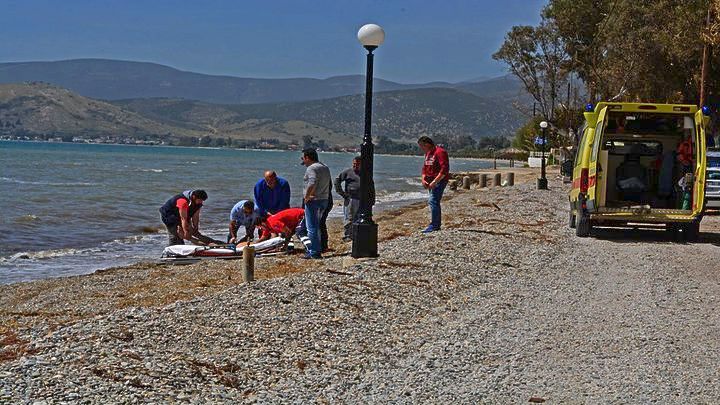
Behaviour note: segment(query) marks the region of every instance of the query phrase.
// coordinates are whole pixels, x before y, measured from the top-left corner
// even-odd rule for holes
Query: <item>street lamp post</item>
[[[545,157],[546,139],[546,131],[548,127],[548,123],[545,121],[543,121],[539,124],[542,131],[541,149],[542,153],[541,162],[541,177],[537,179],[537,190],[548,190],[548,184],[546,176],[546,162]]]
[[[377,257],[378,226],[372,219],[371,185],[373,184],[373,171],[374,147],[371,134],[372,96],[374,50],[384,42],[385,33],[380,26],[373,24],[366,24],[360,28],[357,35],[360,42],[367,51],[366,89],[365,100],[365,118],[363,142],[361,146],[360,189],[360,205],[357,217],[352,226],[352,237],[353,241],[351,254],[353,258]]]

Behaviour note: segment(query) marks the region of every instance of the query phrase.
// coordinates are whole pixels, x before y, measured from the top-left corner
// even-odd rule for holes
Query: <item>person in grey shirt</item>
[[[321,221],[328,207],[332,181],[329,168],[320,162],[316,149],[306,149],[302,151],[302,163],[306,168],[303,191],[305,210],[305,223],[310,241],[310,246],[304,258],[309,259],[320,259],[322,250],[321,233]]]
[[[352,225],[358,212],[360,204],[360,177],[361,157],[357,156],[353,158],[352,167],[345,170],[336,177],[334,181],[334,186],[335,190],[344,200],[343,206],[344,220],[344,233],[343,240],[348,241],[352,239]],[[371,205],[374,205],[375,195],[374,184],[371,183],[370,196]]]

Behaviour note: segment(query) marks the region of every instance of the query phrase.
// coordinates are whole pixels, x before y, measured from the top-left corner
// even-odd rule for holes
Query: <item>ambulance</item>
[[[648,226],[666,229],[679,239],[690,240],[697,239],[705,203],[706,152],[705,129],[709,122],[710,109],[693,105],[601,102],[596,105],[588,104],[584,114],[585,122],[574,163],[572,186],[570,194],[569,226],[575,229],[577,237],[586,237],[591,235],[595,227],[637,227]]]

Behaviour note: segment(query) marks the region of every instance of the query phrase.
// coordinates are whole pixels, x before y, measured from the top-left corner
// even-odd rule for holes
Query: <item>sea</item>
[[[300,152],[232,149],[8,141],[0,141],[0,194],[5,208],[0,216],[0,284],[91,273],[97,270],[159,258],[167,240],[165,229],[160,220],[158,209],[170,197],[187,189],[205,189],[209,196],[201,212],[201,232],[217,239],[226,240],[230,209],[239,200],[252,198],[253,187],[266,170],[274,170],[291,184],[291,206],[301,206],[303,168],[300,163]],[[390,209],[427,198],[418,178],[423,159],[419,156],[398,156],[376,155],[374,173],[377,197],[376,211]],[[334,176],[351,165],[352,153],[320,153],[320,158],[331,170]],[[451,159],[451,171],[487,169],[492,164],[478,159]],[[342,208],[337,204],[330,215],[342,216]]]

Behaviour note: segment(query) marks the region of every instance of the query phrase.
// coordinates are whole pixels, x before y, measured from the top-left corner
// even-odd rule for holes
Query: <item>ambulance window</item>
[[[576,167],[580,166],[582,158],[587,143],[588,133],[588,127],[586,127],[583,132],[579,146],[576,155],[575,163],[575,167]]]
[[[602,126],[606,123],[602,121],[599,121],[596,127],[595,136],[599,138],[594,141],[591,157],[591,162],[596,162],[597,160],[599,150],[600,146],[600,138],[604,132],[599,130],[604,127]]]

